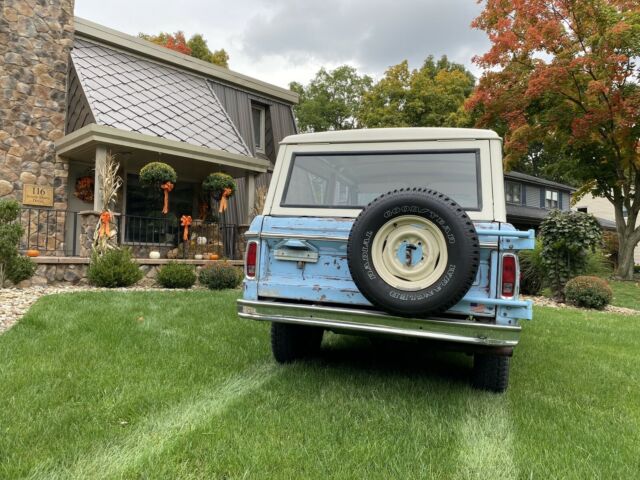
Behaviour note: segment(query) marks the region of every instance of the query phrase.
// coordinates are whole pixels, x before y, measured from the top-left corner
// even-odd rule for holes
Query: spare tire
[[[480,251],[478,238],[473,223],[462,207],[446,195],[429,189],[414,188],[397,190],[379,196],[363,209],[353,224],[348,241],[348,264],[352,278],[362,294],[374,305],[394,315],[421,317],[441,313],[459,302],[474,282],[478,270]]]

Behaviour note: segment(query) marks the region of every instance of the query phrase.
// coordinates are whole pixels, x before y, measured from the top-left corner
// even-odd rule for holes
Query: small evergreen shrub
[[[196,275],[195,270],[191,265],[176,263],[178,262],[170,262],[161,267],[157,275],[157,281],[162,287],[172,289],[176,288],[187,289],[192,287],[196,280]]]
[[[573,305],[580,307],[598,309],[602,309],[610,303],[613,295],[612,291],[606,281],[598,277],[588,276],[579,276],[570,280],[565,287],[565,297],[567,302]]]
[[[216,263],[208,267],[202,269],[199,274],[199,282],[204,285],[213,290],[230,289],[238,287],[242,280],[242,273],[238,268],[226,263]]]
[[[87,272],[87,276],[90,283],[96,286],[109,288],[122,287],[127,287],[132,285],[141,279],[143,275],[138,266],[132,258],[130,250],[117,248],[108,250],[101,255],[94,252]]]
[[[518,255],[519,259],[521,276],[520,283],[520,293],[528,295],[539,295],[543,287],[546,273],[542,259],[542,242],[537,238],[534,250],[522,250]]]
[[[19,255],[18,249],[18,245],[25,230],[20,223],[16,221],[20,214],[20,205],[16,200],[0,200],[0,288],[5,286],[6,280],[10,280],[12,283],[16,284],[23,280],[30,278],[35,272],[36,266],[30,259]]]
[[[176,183],[177,177],[175,170],[167,164],[162,162],[151,162],[140,169],[139,178],[141,185],[148,187],[153,187],[158,186],[166,182]]]

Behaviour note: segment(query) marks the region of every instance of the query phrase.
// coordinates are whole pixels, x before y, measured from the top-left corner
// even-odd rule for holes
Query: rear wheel
[[[505,392],[508,386],[509,376],[509,370],[510,358],[506,356],[487,354],[475,354],[474,358],[472,384],[474,388],[490,391],[497,393],[501,393]]]
[[[273,322],[271,328],[271,343],[273,356],[278,363],[289,363],[293,361],[317,354],[319,352],[323,335],[323,329],[321,328],[302,325],[279,323]]]

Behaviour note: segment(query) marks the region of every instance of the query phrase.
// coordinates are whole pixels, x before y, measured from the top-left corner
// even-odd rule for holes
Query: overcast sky
[[[230,69],[285,87],[293,80],[306,84],[322,65],[331,68],[347,63],[356,67],[361,72],[379,78],[387,67],[408,58],[412,67],[418,67],[427,55],[446,55],[452,60],[463,63],[476,75],[480,72],[471,63],[472,56],[488,50],[488,41],[484,33],[470,28],[470,23],[481,9],[475,0],[323,0],[319,1],[289,0],[183,0],[179,1],[151,0],[76,0],[75,15],[130,34],[183,30],[186,34],[203,33],[211,49],[225,48],[230,54]]]

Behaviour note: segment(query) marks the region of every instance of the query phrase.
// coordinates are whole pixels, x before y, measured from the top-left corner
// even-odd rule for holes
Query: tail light
[[[505,254],[502,259],[501,289],[501,293],[502,297],[512,298],[515,294],[517,273],[517,264],[515,255],[509,254]]]
[[[245,273],[248,278],[254,278],[256,274],[257,255],[258,245],[256,241],[250,241],[247,245],[246,257],[245,262]]]

